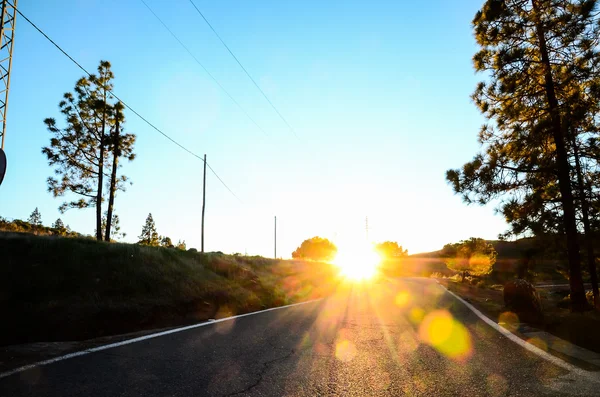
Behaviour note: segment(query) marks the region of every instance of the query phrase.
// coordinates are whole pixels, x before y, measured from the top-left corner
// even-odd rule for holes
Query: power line
[[[163,21],[152,9],[144,0],[140,0],[146,7],[163,26],[173,37],[188,53],[198,64],[206,73],[219,87],[246,116],[261,132],[267,136],[269,136],[266,132],[249,114],[234,98],[224,87],[208,70],[198,59],[191,51],[178,37]]]
[[[193,1],[189,0],[198,13],[206,23],[230,54],[238,64],[255,86],[278,115],[281,119],[295,136],[298,140],[299,138],[292,126],[288,122],[280,112],[246,69],[239,60],[229,47],[220,36],[207,19]]]
[[[204,159],[187,148],[169,136],[149,121],[125,102],[117,96],[114,92],[109,90],[109,93],[116,99],[122,103],[125,107],[131,111],[152,128],[158,132],[173,143],[193,156],[204,162]],[[61,52],[85,73],[89,76],[92,75],[79,63],[64,50],[34,23],[29,19],[18,9],[13,4],[7,3],[14,8],[16,12],[41,34]],[[241,202],[242,201],[229,187],[209,164],[206,164],[221,183],[233,196]]]

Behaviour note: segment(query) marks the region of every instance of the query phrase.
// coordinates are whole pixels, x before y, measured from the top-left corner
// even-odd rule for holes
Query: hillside
[[[202,254],[197,252],[128,244],[100,242],[90,239],[0,232],[0,306],[4,323],[12,326],[0,328],[0,345],[38,341],[76,340],[152,328],[175,325],[228,316],[323,296],[334,287],[336,271],[329,265],[296,261],[280,261],[257,257],[232,256],[215,253]]]
[[[557,236],[545,236],[541,237],[525,238],[512,241],[491,240],[487,241],[493,245],[498,254],[496,263],[490,277],[492,281],[502,282],[515,277],[519,265],[528,264],[528,277],[535,281],[565,281],[567,265],[563,253],[562,242]],[[454,274],[446,268],[440,250],[436,251],[415,254],[409,256],[406,262],[413,270],[423,275],[427,275],[433,272],[439,272],[445,275]],[[584,279],[588,274],[584,272]]]

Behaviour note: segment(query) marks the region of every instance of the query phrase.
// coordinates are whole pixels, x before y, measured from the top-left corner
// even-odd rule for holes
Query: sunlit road
[[[566,395],[572,388],[557,380],[568,372],[528,352],[490,328],[433,281],[422,279],[405,279],[366,286],[341,287],[336,295],[319,302],[258,314],[156,338],[66,360],[13,375],[0,380],[0,396],[219,396],[242,395],[267,396],[384,396],[420,395],[427,396],[517,396]]]

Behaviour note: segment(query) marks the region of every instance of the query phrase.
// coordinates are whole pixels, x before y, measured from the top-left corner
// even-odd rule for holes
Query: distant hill
[[[518,266],[527,263],[529,267],[528,276],[534,281],[566,280],[567,261],[564,256],[565,248],[561,236],[548,236],[524,238],[513,241],[493,240],[488,240],[494,247],[498,253],[497,259],[491,279],[501,282],[516,276]],[[408,269],[420,275],[428,275],[434,272],[438,272],[444,275],[454,274],[445,265],[441,250],[414,254],[409,256],[406,261]],[[588,275],[584,273],[584,279]]]

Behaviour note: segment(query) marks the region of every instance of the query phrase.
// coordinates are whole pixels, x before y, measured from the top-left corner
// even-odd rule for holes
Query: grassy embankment
[[[79,340],[101,336],[176,325],[229,316],[324,296],[335,288],[335,271],[330,265],[297,261],[280,261],[257,257],[231,256],[218,253],[201,253],[165,248],[146,247],[133,244],[107,243],[85,238],[71,238],[0,232],[0,308],[4,325],[0,329],[0,345],[40,341]]]

